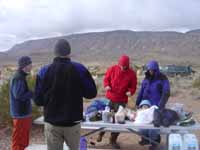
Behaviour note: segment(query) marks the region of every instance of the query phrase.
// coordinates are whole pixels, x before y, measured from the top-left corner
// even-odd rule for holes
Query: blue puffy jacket
[[[140,90],[136,100],[136,106],[139,106],[140,102],[145,99],[151,100],[150,101],[152,105],[156,105],[160,108],[164,108],[167,102],[170,95],[170,87],[169,82],[166,76],[160,72],[158,62],[153,60],[154,61],[150,61],[147,65],[147,72],[145,73],[145,77],[143,81],[142,82]],[[149,74],[149,70],[153,70],[154,72],[154,76],[152,76]]]
[[[29,90],[28,85],[27,87],[26,76],[27,74],[21,70],[18,70],[13,77],[10,82],[10,89],[9,93],[10,97],[10,113],[13,118],[22,118],[29,117],[31,114],[31,98],[33,97],[33,93]]]
[[[98,98],[94,100],[93,100],[89,106],[87,108],[85,113],[88,114],[104,110],[105,108],[105,107],[109,105],[110,100],[105,98]]]

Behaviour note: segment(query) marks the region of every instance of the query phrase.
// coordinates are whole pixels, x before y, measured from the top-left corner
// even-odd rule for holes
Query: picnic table
[[[125,124],[111,123],[106,123],[102,121],[94,121],[82,122],[81,125],[81,129],[90,130],[89,132],[81,136],[88,136],[95,133],[100,131],[117,132],[124,132],[133,133],[143,137],[144,138],[149,140],[153,143],[157,143],[154,141],[153,141],[147,137],[144,136],[140,134],[139,130],[144,129],[148,129],[159,130],[161,135],[162,134],[163,134],[167,135],[166,138],[166,144],[168,140],[168,136],[171,133],[179,133],[181,134],[188,133],[192,132],[196,130],[200,130],[200,125],[197,121],[194,125],[188,126],[182,126],[172,125],[168,127],[164,127],[162,126],[158,127],[154,127],[153,124],[137,124],[131,121],[126,120]],[[43,116],[35,120],[34,121],[35,124],[39,124],[42,125],[44,124],[44,120]]]
[[[198,130],[200,129],[200,125],[197,121],[194,125],[186,126],[182,126],[172,125],[168,127],[161,126],[159,127],[154,127],[153,124],[138,124],[131,121],[126,120],[124,124],[114,123],[106,123],[102,121],[94,121],[82,122],[81,124],[81,128],[84,129],[95,129],[104,128],[104,130],[110,130],[114,132],[114,131],[118,132],[119,131],[125,132],[129,129],[139,130],[142,129],[158,129],[162,132],[160,133],[167,133],[173,131],[182,132],[187,131]],[[44,117],[42,116],[33,121],[34,124],[44,125]]]

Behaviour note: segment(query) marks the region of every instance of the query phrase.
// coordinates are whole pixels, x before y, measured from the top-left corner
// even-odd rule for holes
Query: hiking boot
[[[149,150],[157,150],[158,146],[157,144],[151,144],[153,145],[149,146]]]
[[[142,145],[147,145],[151,143],[147,140],[143,138],[140,139],[142,140],[138,142],[140,146],[141,145],[144,146]]]
[[[151,146],[149,146],[149,150],[156,150],[157,149],[159,144],[151,143]],[[156,140],[153,140],[158,143],[162,142],[161,141],[161,137],[160,134]]]
[[[158,139],[154,140],[159,143],[161,142],[161,136],[159,134]]]
[[[101,142],[103,137],[105,133],[106,132],[100,132],[97,138],[97,142]]]
[[[98,135],[97,140],[97,142],[101,142],[102,140],[102,135]]]
[[[110,139],[110,143],[113,149],[120,149],[120,145],[116,142],[117,140],[117,138],[118,134],[113,133],[115,134],[113,134],[112,132]]]

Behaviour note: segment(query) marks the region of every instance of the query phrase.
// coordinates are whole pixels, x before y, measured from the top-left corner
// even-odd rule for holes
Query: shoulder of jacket
[[[80,67],[87,68],[82,64],[77,62],[71,61],[69,62],[76,67]]]
[[[149,80],[145,78],[142,80],[142,86],[144,84],[148,84],[149,82]]]
[[[88,71],[87,66],[86,68],[83,64],[76,62],[72,61],[70,62],[75,69],[79,72],[81,73],[84,72]]]
[[[18,72],[16,72],[13,77],[12,80],[22,80],[26,78]]]
[[[120,69],[119,65],[114,65],[110,67],[109,66],[108,70],[115,70]]]
[[[161,80],[168,80],[167,76],[162,73],[160,73],[158,79]]]
[[[136,72],[132,69],[130,67],[129,71],[133,74],[136,75]]]
[[[40,68],[37,74],[40,78],[43,78],[48,70],[52,64],[47,64],[49,65],[45,65]]]

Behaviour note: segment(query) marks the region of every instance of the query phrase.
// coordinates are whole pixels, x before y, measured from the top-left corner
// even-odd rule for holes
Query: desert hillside
[[[26,41],[22,43],[16,45],[6,52],[0,55],[0,62],[4,63],[5,60],[13,61],[17,60],[15,58],[22,55],[31,55],[35,62],[42,63],[49,62],[53,56],[53,53],[52,53],[54,45],[57,39],[62,38],[68,39],[71,44],[72,48],[72,57],[76,60],[84,62],[96,62],[104,64],[114,61],[119,57],[119,55],[124,53],[130,56],[134,62],[143,63],[150,59],[156,59],[163,63],[189,64],[196,65],[200,64],[199,60],[200,56],[200,30],[194,30],[186,33],[170,32],[137,32],[126,30],[119,30],[117,31],[75,34],[61,37],[33,40]]]

